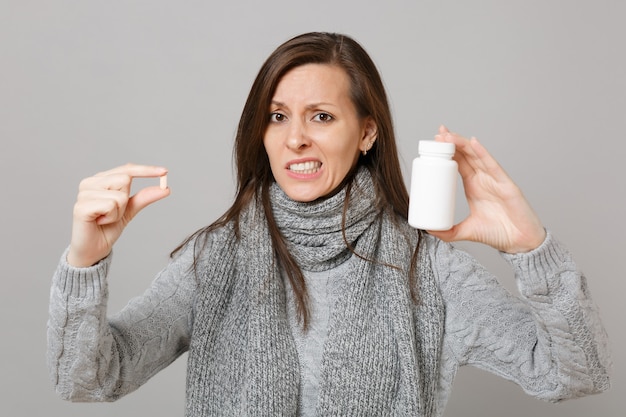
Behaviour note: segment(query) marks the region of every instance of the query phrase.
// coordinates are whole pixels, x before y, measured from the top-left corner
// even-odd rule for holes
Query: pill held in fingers
[[[167,175],[164,175],[160,177],[160,188],[163,190],[167,189],[168,185],[167,184]]]

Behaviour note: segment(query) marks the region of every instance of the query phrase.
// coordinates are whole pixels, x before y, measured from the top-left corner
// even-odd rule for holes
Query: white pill
[[[167,189],[167,175],[164,175],[160,177],[160,188],[164,190]]]

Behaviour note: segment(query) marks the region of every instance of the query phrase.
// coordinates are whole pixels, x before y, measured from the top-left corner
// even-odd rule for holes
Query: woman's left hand
[[[469,216],[448,231],[429,231],[429,233],[445,241],[454,241],[465,240],[483,243],[503,252],[512,253],[527,252],[536,248],[545,240],[546,232],[538,217],[527,201],[519,188],[497,162],[475,138],[467,139],[457,134],[449,132],[446,127],[441,126],[435,140],[454,143],[456,147],[455,159],[459,167],[470,212]]]

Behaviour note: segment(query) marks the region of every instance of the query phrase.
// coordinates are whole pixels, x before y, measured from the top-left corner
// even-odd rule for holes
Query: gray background
[[[478,136],[519,184],[546,224],[571,250],[585,272],[611,338],[615,367],[611,392],[553,406],[528,397],[513,384],[468,367],[460,372],[445,416],[619,416],[626,386],[624,312],[624,239],[625,190],[621,165],[624,152],[626,2],[620,1],[356,1],[277,2],[273,1],[56,1],[0,0],[0,154],[1,202],[0,355],[0,415],[106,416],[115,415],[183,415],[185,356],[133,394],[113,404],[73,404],[60,401],[52,391],[45,365],[46,325],[49,281],[58,259],[69,240],[72,208],[79,179],[128,161],[168,166],[172,197],[146,209],[127,230],[116,246],[110,283],[112,312],[122,307],[129,298],[141,293],[167,261],[168,253],[188,234],[218,217],[231,203],[234,189],[231,149],[236,125],[246,94],[262,61],[280,43],[302,31],[325,30],[349,33],[365,46],[381,70],[391,99],[406,177],[419,139],[432,138],[441,122],[460,133]],[[464,244],[512,289],[510,273],[494,252]]]

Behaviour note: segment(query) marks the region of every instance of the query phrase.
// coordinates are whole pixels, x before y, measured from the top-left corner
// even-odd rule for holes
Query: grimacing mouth
[[[307,161],[305,162],[301,162],[289,164],[287,168],[291,171],[300,174],[311,174],[317,172],[321,168],[322,164],[320,161]]]

